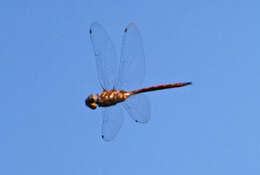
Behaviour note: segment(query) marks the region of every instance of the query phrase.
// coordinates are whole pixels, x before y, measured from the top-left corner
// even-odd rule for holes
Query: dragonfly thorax
[[[93,95],[93,94],[89,96],[86,100],[86,105],[92,109],[96,109],[97,105],[100,107],[106,107],[114,105],[120,102],[122,102],[126,100],[130,95],[133,95],[129,92],[124,91],[110,90],[104,90],[103,92],[97,95]]]
[[[125,91],[109,90],[104,90],[103,92],[98,95],[98,97],[97,102],[98,106],[103,107],[111,106],[117,104],[117,103],[125,101],[127,97],[128,98],[131,94],[131,93]]]

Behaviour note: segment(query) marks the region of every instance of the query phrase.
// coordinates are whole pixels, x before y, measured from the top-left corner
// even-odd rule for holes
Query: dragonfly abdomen
[[[160,90],[171,88],[176,88],[185,86],[193,84],[190,82],[183,82],[181,83],[176,83],[168,84],[153,86],[145,88],[134,90],[130,92],[133,94],[137,94],[151,91]]]

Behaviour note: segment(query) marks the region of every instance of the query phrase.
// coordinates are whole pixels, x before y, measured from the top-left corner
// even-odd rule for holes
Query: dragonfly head
[[[96,109],[97,105],[97,95],[91,94],[91,96],[90,94],[86,100],[85,99],[85,103],[89,108],[93,109]]]

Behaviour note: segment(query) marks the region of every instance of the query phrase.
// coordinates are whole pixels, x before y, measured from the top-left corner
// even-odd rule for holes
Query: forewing
[[[99,24],[97,23],[93,23],[90,27],[90,37],[94,52],[94,53],[96,60],[97,73],[98,79],[103,89],[113,89],[115,82],[115,77],[117,76],[118,70],[117,64],[118,62],[115,50],[112,42],[104,28]]]
[[[131,23],[125,28],[123,37],[122,42],[121,54],[119,66],[119,76],[118,81],[116,85],[116,88],[121,90],[132,90],[140,87],[144,79],[145,71],[145,60],[141,36],[135,24]]]
[[[102,108],[102,115],[103,119],[102,128],[102,139],[106,141],[110,141],[114,139],[119,131],[123,123],[124,119],[122,109],[120,105],[114,105],[116,106],[106,107]]]
[[[151,118],[150,111],[150,104],[148,98],[143,94],[137,94],[139,95],[134,95],[130,97],[124,102],[122,104],[126,111],[127,111],[131,118],[137,122],[142,123],[147,123],[150,119]]]

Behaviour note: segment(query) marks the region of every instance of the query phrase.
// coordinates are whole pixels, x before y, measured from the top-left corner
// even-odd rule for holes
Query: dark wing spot
[[[127,32],[128,30],[129,29],[125,28],[124,32]]]
[[[140,121],[136,120],[134,121],[137,123]]]
[[[104,139],[104,135],[102,135],[102,139]]]
[[[92,34],[92,30],[90,28],[89,33]]]

